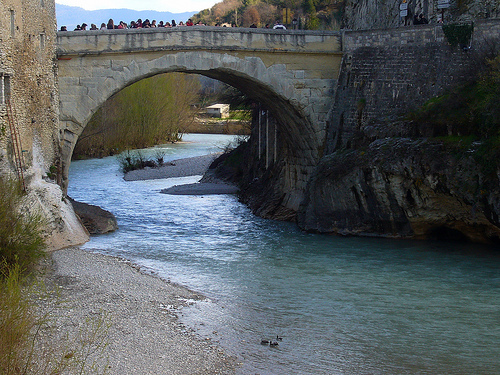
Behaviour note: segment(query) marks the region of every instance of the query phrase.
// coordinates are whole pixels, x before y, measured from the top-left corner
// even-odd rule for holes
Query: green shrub
[[[128,150],[118,156],[118,160],[120,164],[120,168],[123,173],[126,173],[133,170],[143,169],[147,167],[153,168],[161,166],[160,159],[163,164],[163,156],[157,151],[155,154],[156,161],[154,160],[148,159],[139,151],[132,152]]]
[[[18,264],[22,271],[26,271],[32,268],[35,263],[43,254],[44,243],[41,233],[41,218],[31,213],[25,208],[21,207],[22,192],[18,183],[0,176],[0,272],[5,273],[7,268],[12,266]]]
[[[409,116],[417,127],[425,124],[432,128],[436,136],[447,136],[451,135],[466,136],[472,136],[480,140],[486,140],[500,135],[500,89],[500,56],[487,61],[487,68],[477,79],[452,89],[440,96],[431,99],[420,108]]]
[[[472,23],[470,24],[450,24],[442,26],[443,31],[448,42],[453,48],[458,46],[465,47],[469,45],[472,35],[474,28],[474,24]]]
[[[11,265],[8,267],[4,262],[0,282],[0,374],[17,374],[26,373],[26,359],[30,354],[30,343],[29,336],[35,324],[36,320],[32,310],[23,293],[21,278],[22,280],[21,271],[19,265]]]

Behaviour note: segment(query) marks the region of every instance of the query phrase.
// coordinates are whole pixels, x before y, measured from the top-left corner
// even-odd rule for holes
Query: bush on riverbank
[[[159,167],[163,165],[163,154],[155,154],[153,159],[147,158],[139,151],[132,151],[128,150],[118,156],[118,160],[120,164],[120,168],[123,173],[126,173],[133,170],[143,169],[147,167],[152,168]]]
[[[0,374],[12,374],[27,373],[28,357],[32,356],[30,336],[36,321],[34,310],[23,292],[26,281],[25,275],[33,268],[37,260],[42,256],[43,242],[40,229],[40,218],[25,211],[20,207],[22,193],[19,183],[0,176]]]
[[[44,244],[40,228],[41,220],[39,216],[31,214],[27,209],[21,207],[22,192],[19,184],[15,181],[0,177],[0,272],[5,275],[10,268],[17,264],[22,271],[29,271],[40,257],[43,255],[43,248]]]
[[[70,373],[88,373],[92,367],[92,373],[98,373],[89,356],[95,354],[99,355],[107,343],[107,333],[109,327],[103,318],[86,321],[77,338],[69,341],[61,349],[56,349],[57,343],[46,342],[45,345],[38,345],[41,331],[49,329],[49,315],[40,308],[40,301],[55,297],[50,295],[39,282],[39,273],[35,271],[43,252],[44,244],[41,229],[41,218],[23,208],[21,203],[23,196],[19,183],[0,176],[0,375],[33,374],[59,374],[64,370],[71,370]]]
[[[430,100],[416,112],[411,115],[413,122],[418,125],[425,124],[428,128],[432,128],[436,136],[457,136],[466,137],[471,136],[478,140],[489,140],[500,135],[500,89],[500,55],[487,60],[486,68],[484,72],[474,79],[461,86],[454,88],[445,94]]]
[[[179,141],[185,131],[194,121],[196,111],[191,105],[197,101],[199,89],[199,82],[196,78],[180,73],[162,74],[139,81],[122,90],[108,100],[94,115],[79,138],[73,154],[74,159],[107,156],[115,154],[127,149],[134,149],[150,147],[154,145]]]
[[[486,60],[485,67],[480,74],[462,86],[456,87],[443,95],[430,100],[418,111],[410,115],[416,127],[432,129],[435,137],[443,142],[450,151],[458,158],[473,157],[480,167],[484,175],[483,188],[488,188],[489,183],[496,181],[496,174],[500,164],[500,105],[500,55]]]

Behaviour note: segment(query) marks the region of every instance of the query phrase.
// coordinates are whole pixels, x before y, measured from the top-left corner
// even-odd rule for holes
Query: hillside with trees
[[[254,26],[259,27],[273,26],[276,21],[280,21],[288,28],[318,30],[359,29],[372,29],[398,27],[406,22],[400,16],[400,8],[401,0],[224,0],[209,9],[204,10],[193,16],[195,23],[201,22],[209,26],[220,25],[246,27]],[[479,19],[496,18],[500,16],[500,6],[498,0],[457,0],[444,14],[444,22],[466,22]],[[428,20],[434,23],[438,22],[443,14],[437,5],[437,0],[408,0],[410,22],[405,24],[412,25],[413,15],[424,14]]]
[[[344,0],[287,0],[283,1],[279,0],[223,0],[222,2],[215,4],[212,8],[204,10],[193,16],[193,21],[196,23],[200,21],[204,24],[209,26],[220,25],[230,25],[235,24],[241,27],[249,27],[254,24],[257,27],[266,27],[267,24],[272,28],[276,21],[280,21],[289,28],[310,29],[339,29],[341,23]]]

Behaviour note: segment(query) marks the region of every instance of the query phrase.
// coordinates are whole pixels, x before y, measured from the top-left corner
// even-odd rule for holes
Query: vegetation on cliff
[[[284,1],[276,0],[223,0],[222,2],[215,4],[212,8],[204,10],[192,17],[195,23],[200,21],[205,24],[212,26],[218,24],[236,24],[237,26],[248,27],[252,25],[259,27],[264,27],[268,24],[272,27],[277,20],[278,20],[288,27],[295,27],[301,29],[338,29],[341,21],[344,2],[343,0],[288,0]],[[296,24],[292,25],[295,18]]]
[[[40,218],[23,210],[20,204],[22,197],[21,189],[18,183],[0,176],[0,374],[13,374],[26,373],[26,362],[31,350],[29,336],[36,320],[33,309],[23,291],[26,273],[33,268],[37,260],[42,255],[43,241],[40,229]]]
[[[74,158],[95,157],[100,157],[121,152],[127,149],[144,148],[159,144],[179,141],[185,129],[193,122],[196,111],[191,107],[198,100],[199,81],[193,77],[185,74],[175,73],[154,76],[137,82],[119,92],[111,98],[98,110],[84,130],[75,147]]]
[[[486,63],[477,75],[464,85],[457,87],[441,96],[431,99],[418,111],[411,115],[413,122],[419,126],[432,127],[435,136],[440,137],[446,144],[457,152],[470,152],[472,146],[474,151],[472,154],[476,160],[483,168],[483,172],[487,175],[494,173],[500,165],[500,105],[500,54],[495,57],[486,59]]]
[[[32,214],[25,209],[21,207],[22,193],[20,186],[16,181],[10,180],[0,176],[0,275],[8,274],[9,270],[17,264],[21,270],[28,271],[32,268],[33,264],[43,255],[43,248],[44,244],[40,228],[41,220],[38,216]]]

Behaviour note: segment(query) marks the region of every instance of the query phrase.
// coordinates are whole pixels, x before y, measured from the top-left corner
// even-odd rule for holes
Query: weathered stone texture
[[[45,218],[47,225],[45,229],[48,245],[53,247],[66,246],[85,241],[88,237],[80,224],[74,225],[72,209],[62,199],[61,190],[55,182],[48,182],[42,179],[48,172],[60,177],[60,154],[58,134],[59,114],[57,84],[57,68],[54,62],[56,36],[55,5],[53,1],[27,0],[5,0],[0,7],[0,72],[3,76],[4,85],[8,80],[10,90],[3,90],[0,102],[0,118],[2,130],[0,137],[0,173],[11,178],[18,178],[15,167],[14,145],[7,115],[7,106],[6,101],[10,101],[13,112],[11,118],[19,136],[23,162],[22,168],[29,200]]]
[[[436,23],[442,18],[443,12],[438,7],[438,0],[408,0],[408,17],[400,17],[400,8],[401,0],[347,0],[345,3],[345,9],[343,17],[343,21],[345,29],[362,30],[373,29],[396,28],[405,25],[412,25],[414,15],[424,14],[431,23]],[[500,3],[496,0],[450,0],[450,7],[444,11],[444,22],[474,21],[485,19],[491,19],[500,18]]]
[[[330,114],[327,141],[327,154],[340,147],[354,147],[362,139],[363,141],[392,136],[414,136],[414,129],[405,125],[404,116],[425,103],[428,99],[441,94],[448,88],[468,81],[477,67],[482,55],[485,42],[484,34],[489,41],[499,40],[500,22],[496,21],[477,22],[473,38],[472,49],[466,51],[450,47],[439,26],[425,26],[408,29],[398,29],[386,31],[369,31],[345,32],[344,55],[333,107]],[[419,134],[428,136],[433,134]]]
[[[303,229],[322,232],[331,232],[346,235],[358,235],[422,239],[438,237],[457,238],[486,243],[498,243],[500,239],[498,213],[499,179],[486,191],[484,187],[484,174],[472,158],[457,159],[441,143],[403,138],[389,138],[375,141],[363,150],[353,150],[339,151],[324,158],[320,163],[311,181],[306,200],[298,215],[298,222]]]

